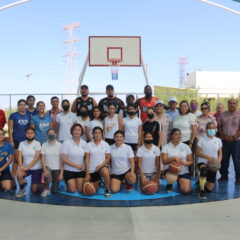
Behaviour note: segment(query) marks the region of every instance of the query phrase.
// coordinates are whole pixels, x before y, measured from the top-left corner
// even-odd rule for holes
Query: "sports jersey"
[[[156,101],[159,99],[155,97],[151,97],[151,100],[150,101],[145,97],[141,98],[140,99],[139,104],[141,113],[140,117],[143,123],[146,122],[147,118],[147,110],[150,108],[154,108],[156,104]]]
[[[34,115],[31,120],[31,124],[33,124],[35,128],[35,136],[36,140],[43,144],[43,142],[47,141],[48,137],[47,136],[47,132],[50,127],[51,121],[52,120],[50,115],[49,114],[45,114],[44,117],[40,117],[39,115]]]
[[[105,117],[104,122],[104,130],[105,138],[112,139],[114,139],[114,134],[118,129],[119,131],[118,115],[119,114],[115,114],[113,118],[108,117],[110,116]]]
[[[85,141],[81,139],[79,144],[76,144],[72,138],[70,139],[65,140],[62,146],[61,153],[65,154],[68,156],[68,160],[74,163],[83,165],[82,166],[84,170],[85,168],[84,155],[85,151],[86,143]],[[64,164],[64,170],[72,171],[74,172],[78,172],[83,171],[67,164]]]
[[[76,100],[76,112],[77,116],[80,116],[80,109],[82,106],[86,106],[87,107],[89,112],[91,113],[94,106],[93,103],[93,99],[92,97],[88,97],[87,100],[84,101],[82,98],[83,97],[78,97]]]
[[[14,154],[14,150],[11,144],[7,142],[4,142],[2,147],[1,145],[0,148],[0,169],[8,160],[8,155],[10,155]],[[8,167],[4,169],[4,171],[9,170],[9,165]]]
[[[111,102],[112,103],[115,105],[116,109],[116,113],[118,114],[121,113],[122,115],[125,107],[124,102],[120,99],[116,97],[112,98],[110,98],[106,97],[106,98],[101,99],[98,105],[102,113],[103,112],[105,115],[108,111],[108,106]],[[121,112],[119,111],[122,110]]]
[[[119,147],[118,147],[114,144],[110,146],[111,160],[111,173],[116,175],[120,175],[123,174],[128,171],[131,167],[130,160],[128,159],[133,158],[134,158],[134,154],[132,149],[129,145],[125,144],[123,144]]]
[[[27,166],[28,165],[33,161],[37,150],[41,150],[41,145],[38,141],[34,140],[32,142],[28,143],[27,140],[20,142],[19,148],[18,150],[22,152],[23,160],[23,166]],[[40,159],[38,159],[38,161],[28,170],[34,170],[41,169],[42,167]]]
[[[96,167],[104,162],[106,158],[106,154],[109,154],[110,152],[109,144],[102,140],[97,146],[94,142],[94,140],[91,140],[86,146],[85,152],[90,154],[89,167],[89,172],[92,173],[96,171]]]
[[[153,145],[151,145],[153,146],[149,149],[145,147],[147,146],[143,145],[138,149],[136,156],[142,158],[142,172],[145,173],[154,173],[157,171],[156,162],[156,157],[159,157],[160,155],[160,150],[157,146]]]
[[[23,115],[18,112],[17,112],[10,114],[9,120],[12,120],[13,122],[13,140],[19,142],[25,140],[25,131],[28,126],[29,126],[31,119],[31,115],[27,112]]]
[[[6,122],[6,119],[5,114],[3,110],[0,110],[0,128],[3,129]]]

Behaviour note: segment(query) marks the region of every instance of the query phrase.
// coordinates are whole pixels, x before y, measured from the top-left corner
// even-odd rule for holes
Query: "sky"
[[[197,0],[173,0],[169,1],[157,0],[123,0],[119,1],[101,0],[32,0],[32,1],[0,12],[0,73],[1,85],[0,94],[19,93],[64,93],[68,92],[67,81],[67,60],[61,57],[67,53],[66,46],[61,43],[67,39],[67,32],[62,30],[65,25],[78,21],[82,26],[76,31],[76,37],[82,39],[76,45],[76,49],[80,54],[76,59],[76,72],[78,77],[88,51],[88,36],[141,36],[142,44],[142,57],[144,61],[148,65],[149,81],[152,86],[157,85],[179,87],[179,72],[178,57],[186,57],[188,62],[186,66],[187,72],[193,72],[197,70],[214,71],[240,71],[240,33],[239,29],[240,23],[240,16],[228,12],[201,2]],[[110,69],[105,67],[88,67],[83,83],[89,85],[90,92],[104,92],[106,84],[113,84],[116,92],[142,92],[145,84],[142,69],[138,67],[119,68],[119,77],[118,81],[112,81]],[[240,4],[230,0],[212,0],[216,2],[240,11]],[[0,7],[16,1],[17,0],[0,0]],[[28,79],[24,76],[29,73],[33,74]]]

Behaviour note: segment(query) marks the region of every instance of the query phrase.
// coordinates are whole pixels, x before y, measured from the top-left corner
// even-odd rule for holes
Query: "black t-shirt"
[[[94,98],[90,97],[86,100],[85,101],[81,99],[83,98],[79,97],[76,100],[76,111],[77,109],[76,114],[78,116],[80,116],[80,109],[82,106],[86,106],[88,109],[90,115],[92,112],[93,107],[94,107],[93,103],[93,99]]]
[[[153,135],[153,144],[157,146],[158,146],[159,134],[158,135],[160,128],[160,126],[158,122],[156,121],[151,122],[147,121],[143,124],[142,130],[143,129],[144,132],[151,132]]]
[[[108,106],[111,102],[112,103],[115,105],[116,109],[116,113],[119,114],[120,110],[124,110],[125,106],[123,101],[120,99],[116,97],[115,97],[112,99],[111,99],[107,97],[102,99],[101,99],[98,105],[101,111],[106,114],[108,111]]]

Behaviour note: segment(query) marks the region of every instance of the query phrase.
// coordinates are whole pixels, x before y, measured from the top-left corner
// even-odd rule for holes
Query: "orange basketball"
[[[144,184],[142,184],[141,188],[143,193],[146,194],[151,195],[149,194],[153,194],[158,190],[158,186],[156,182],[157,181],[149,181],[145,182]]]
[[[91,182],[85,182],[83,187],[83,191],[84,195],[89,196],[91,196],[96,193],[96,190],[93,183]]]
[[[169,172],[171,173],[175,173],[176,174],[180,172],[182,168],[181,164],[175,161],[172,161],[169,165]]]

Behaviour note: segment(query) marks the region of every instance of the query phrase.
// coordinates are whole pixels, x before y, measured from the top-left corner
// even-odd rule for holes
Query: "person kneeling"
[[[119,130],[115,132],[114,137],[115,142],[114,144],[110,146],[111,158],[111,190],[114,194],[120,190],[122,180],[124,179],[127,183],[128,184],[134,184],[136,181],[136,176],[134,172],[134,154],[132,149],[129,145],[125,144],[124,143],[124,132],[120,130]],[[128,187],[128,191],[132,188]]]

